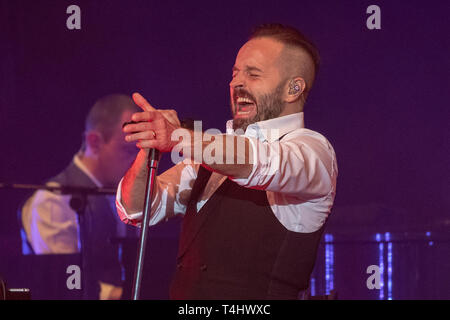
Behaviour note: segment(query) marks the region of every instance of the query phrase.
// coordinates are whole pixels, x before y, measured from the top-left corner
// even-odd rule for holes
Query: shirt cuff
[[[141,221],[143,217],[143,211],[131,214],[127,213],[127,212],[122,203],[121,194],[121,187],[123,179],[124,178],[122,178],[119,183],[117,190],[116,197],[116,206],[118,214],[120,218],[124,223],[136,226],[140,226],[141,225]]]

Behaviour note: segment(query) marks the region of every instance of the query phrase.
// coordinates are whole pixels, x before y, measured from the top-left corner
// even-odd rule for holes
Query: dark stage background
[[[305,108],[306,126],[323,134],[330,140],[336,151],[339,169],[337,198],[326,232],[332,236],[333,254],[320,252],[314,276],[316,294],[324,294],[335,288],[341,298],[388,299],[387,284],[381,291],[366,288],[366,266],[387,262],[389,242],[392,248],[390,277],[391,299],[450,298],[449,195],[449,35],[449,1],[229,1],[225,2],[205,1],[3,1],[0,7],[0,151],[0,182],[41,183],[64,168],[79,148],[85,115],[97,98],[107,94],[141,92],[154,106],[175,108],[180,116],[203,120],[204,128],[224,128],[224,121],[230,117],[228,85],[236,53],[245,41],[252,26],[265,22],[280,22],[298,27],[318,45],[322,59],[321,71]],[[30,287],[29,278],[48,277],[42,269],[25,264],[21,256],[16,209],[28,193],[12,190],[0,190],[0,273],[11,287]],[[146,281],[155,283],[146,297],[164,299],[176,249],[178,221],[153,229],[153,243],[165,243],[166,247],[154,245],[148,268],[162,275]],[[366,8],[373,3],[381,7],[381,30],[368,30]],[[81,30],[68,30],[66,9],[71,3],[81,7]],[[45,298],[44,287],[38,287],[34,296]],[[167,156],[162,168],[170,166]],[[333,282],[324,278],[332,272]]]

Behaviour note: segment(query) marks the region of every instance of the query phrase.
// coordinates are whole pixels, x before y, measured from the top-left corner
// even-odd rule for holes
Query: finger
[[[154,140],[156,136],[155,132],[153,130],[149,130],[147,131],[130,134],[125,136],[125,140],[128,142],[144,140]]]
[[[181,124],[177,115],[177,112],[174,110],[159,110],[168,121],[172,124],[176,126],[181,126]]]
[[[148,122],[138,122],[140,123],[133,124],[129,124],[124,127],[123,130],[124,133],[134,133],[151,130],[153,127],[152,123]]]
[[[146,112],[141,112],[135,113],[132,115],[132,119],[134,122],[153,121],[161,118],[161,116],[160,112],[156,111],[144,111]]]
[[[132,97],[135,103],[145,111],[155,111],[156,109],[152,106],[150,104],[142,95],[136,92],[132,94]]]

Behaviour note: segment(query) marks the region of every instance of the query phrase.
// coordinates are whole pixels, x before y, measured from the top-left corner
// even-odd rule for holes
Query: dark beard
[[[284,105],[281,96],[282,96],[283,84],[280,84],[273,92],[262,96],[258,99],[257,106],[257,114],[253,118],[241,119],[233,119],[233,130],[242,129],[245,133],[245,131],[250,124],[265,120],[271,119],[275,118],[279,116],[283,110]]]

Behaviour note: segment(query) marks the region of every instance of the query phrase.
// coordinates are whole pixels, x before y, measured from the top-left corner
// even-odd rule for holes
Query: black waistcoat
[[[196,206],[198,199],[210,176],[210,172],[201,167],[193,188],[191,196],[183,222],[176,268],[170,291],[170,299],[297,299],[299,292],[307,288],[316,257],[317,248],[324,228],[312,233],[298,233],[287,230],[275,216],[269,205],[265,191],[245,188],[227,179],[197,213]]]

